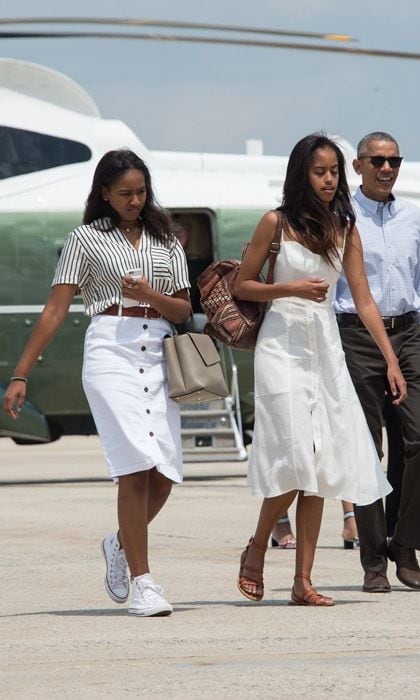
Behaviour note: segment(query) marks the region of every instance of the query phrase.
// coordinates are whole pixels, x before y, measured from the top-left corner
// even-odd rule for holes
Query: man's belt
[[[397,316],[386,316],[382,318],[386,331],[401,329],[416,322],[417,318],[417,313],[413,311]],[[339,313],[337,316],[338,325],[343,328],[361,328],[365,329],[363,322],[357,314],[347,313]]]

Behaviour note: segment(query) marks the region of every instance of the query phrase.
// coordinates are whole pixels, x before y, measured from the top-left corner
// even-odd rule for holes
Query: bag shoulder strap
[[[270,246],[269,255],[269,265],[267,277],[267,284],[272,284],[273,282],[274,268],[277,256],[280,250],[281,242],[281,237],[283,225],[283,219],[282,212],[276,209],[275,211],[277,218],[277,223],[275,233],[272,241]]]

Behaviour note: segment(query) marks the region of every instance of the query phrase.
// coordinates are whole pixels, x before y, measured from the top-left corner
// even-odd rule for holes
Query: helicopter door
[[[214,226],[214,216],[210,211],[184,210],[172,210],[172,217],[178,226],[178,230],[176,233],[184,248],[187,258],[189,276],[191,287],[191,299],[192,309],[194,314],[203,314],[200,302],[200,294],[197,285],[197,279],[200,274],[213,260],[213,241],[212,230]]]

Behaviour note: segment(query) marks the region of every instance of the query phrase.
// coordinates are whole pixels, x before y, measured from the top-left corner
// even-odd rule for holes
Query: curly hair
[[[169,213],[157,205],[153,190],[150,172],[145,162],[131,150],[125,149],[108,151],[99,161],[95,170],[91,189],[86,202],[83,219],[83,223],[90,223],[95,220],[106,217],[111,219],[112,224],[118,225],[119,217],[117,213],[109,203],[103,200],[102,193],[103,186],[110,187],[120,177],[129,170],[137,170],[143,174],[146,187],[146,200],[141,213],[141,218],[149,232],[163,240],[171,239],[173,235],[173,224]]]

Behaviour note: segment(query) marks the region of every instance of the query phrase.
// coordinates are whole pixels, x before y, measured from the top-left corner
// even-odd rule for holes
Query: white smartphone
[[[137,300],[122,296],[122,304],[124,308],[132,307],[135,306],[139,306],[139,301]],[[143,272],[141,268],[137,268],[135,269],[129,270],[126,274],[134,278],[132,279],[137,279],[143,275]]]

